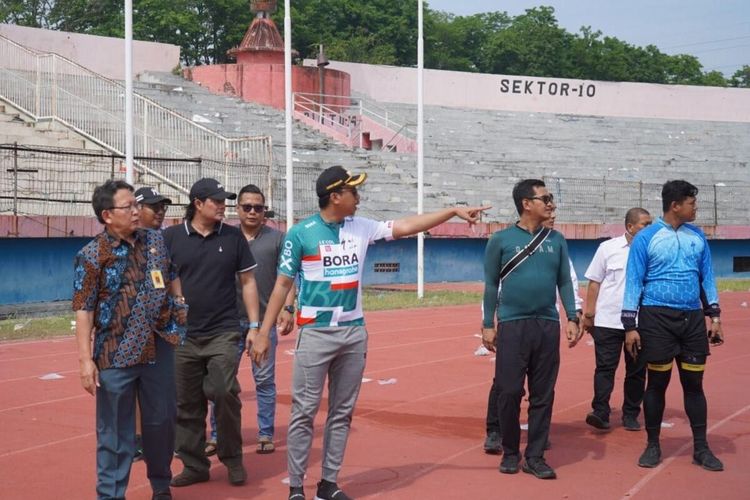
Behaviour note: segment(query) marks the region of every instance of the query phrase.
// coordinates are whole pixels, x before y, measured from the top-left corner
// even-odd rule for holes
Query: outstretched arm
[[[456,216],[472,224],[476,223],[479,219],[480,213],[492,207],[484,206],[482,207],[456,207],[419,215],[408,216],[394,221],[393,230],[393,238],[399,238],[416,234],[430,229]]]

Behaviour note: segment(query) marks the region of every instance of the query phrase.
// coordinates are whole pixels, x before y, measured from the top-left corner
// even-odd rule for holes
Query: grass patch
[[[717,287],[720,292],[725,292],[729,291],[738,292],[745,292],[750,291],[750,279],[717,279]]]
[[[364,289],[363,294],[364,311],[372,311],[422,307],[433,307],[468,304],[476,304],[478,308],[482,298],[482,292],[440,291],[425,291],[423,300],[419,299],[415,291],[388,291],[369,289]]]
[[[452,290],[436,291],[426,291],[423,300],[418,299],[415,291],[388,291],[365,288],[363,292],[364,311],[372,311],[424,307],[435,307],[470,304],[474,304],[478,307],[482,300],[482,292],[464,292]],[[74,335],[70,323],[74,318],[74,313],[45,317],[37,317],[25,316],[0,320],[0,342],[4,341],[38,339]],[[720,292],[750,292],[750,279],[719,279],[716,284]],[[585,282],[581,291],[585,294]]]
[[[4,341],[34,339],[41,339],[61,336],[74,335],[74,333],[71,329],[71,321],[74,320],[74,314],[72,313],[58,316],[40,317],[17,317],[0,320],[0,341]]]

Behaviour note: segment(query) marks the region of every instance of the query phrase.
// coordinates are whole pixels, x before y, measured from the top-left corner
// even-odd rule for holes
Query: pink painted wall
[[[21,45],[45,53],[55,53],[73,61],[105,77],[116,80],[124,80],[124,43],[123,39],[25,27],[0,23],[0,34]],[[147,71],[171,71],[180,64],[180,47],[175,45],[141,41],[133,41],[133,71],[135,75]]]
[[[741,122],[750,122],[750,89],[610,82],[483,74],[435,70],[424,70],[424,103],[430,105],[492,110],[645,118]],[[381,102],[416,103],[417,69],[331,61],[330,67],[351,74],[351,89]],[[315,60],[304,60],[305,66],[314,66]]]
[[[245,100],[274,107],[278,109],[284,109],[284,64],[225,64],[221,65],[196,66],[183,71],[186,78],[200,84],[214,92],[238,96]],[[292,87],[294,92],[319,93],[319,75],[317,67],[292,66]],[[350,95],[350,76],[344,72],[325,69],[325,94]]]

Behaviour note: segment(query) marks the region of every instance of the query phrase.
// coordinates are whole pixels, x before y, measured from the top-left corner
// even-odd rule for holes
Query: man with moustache
[[[491,235],[485,254],[485,280],[482,341],[486,348],[497,353],[495,380],[499,391],[499,410],[504,454],[499,469],[504,474],[518,473],[520,457],[520,406],[525,380],[528,376],[529,402],[529,430],[523,471],[542,479],[554,479],[557,473],[544,461],[544,451],[549,433],[555,385],[560,364],[559,345],[560,329],[556,301],[558,289],[567,317],[566,333],[569,347],[576,345],[581,335],[574,299],[567,245],[562,235],[543,226],[554,212],[554,200],[542,180],[525,178],[514,186],[513,197],[520,219],[515,225]],[[497,297],[501,274],[504,274],[501,295]],[[495,318],[499,321],[496,331]],[[534,244],[534,250],[526,252]]]
[[[256,334],[259,324],[259,307],[254,271],[256,264],[240,229],[223,223],[227,199],[236,199],[236,194],[227,192],[216,179],[202,178],[192,185],[184,222],[166,229],[164,235],[173,262],[181,279],[183,293],[189,306],[187,338],[176,355],[177,415],[176,449],[185,469],[172,480],[172,486],[181,487],[209,480],[210,461],[205,457],[207,400],[214,401],[217,424],[217,456],[227,468],[229,483],[236,486],[244,484],[247,478],[242,456],[240,384],[237,379],[237,347],[242,337],[240,318],[237,313],[235,279],[239,276],[248,321],[248,331]]]
[[[260,332],[250,337],[252,345],[251,355],[255,363],[263,363],[268,355],[270,332],[298,273],[300,282],[298,325],[299,337],[294,359],[291,414],[287,441],[290,484],[289,500],[304,500],[303,482],[312,443],[314,418],[320,404],[325,383],[328,378],[328,411],[324,433],[322,478],[317,487],[316,497],[322,500],[347,500],[351,499],[336,485],[337,477],[342,464],[352,418],[364,371],[367,348],[367,337],[362,308],[361,281],[368,245],[378,240],[400,238],[430,229],[456,216],[474,224],[485,208],[457,207],[426,214],[407,217],[393,221],[381,222],[354,216],[360,200],[358,190],[366,180],[366,174],[352,174],[341,166],[333,166],[323,171],[315,182],[320,212],[294,225],[287,234],[278,268],[278,275]]]

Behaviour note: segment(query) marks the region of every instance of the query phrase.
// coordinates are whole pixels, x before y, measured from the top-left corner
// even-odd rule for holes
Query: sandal
[[[206,444],[204,451],[206,457],[212,456],[212,455],[216,454],[217,450],[217,445],[215,441],[207,441]]]
[[[273,443],[271,438],[267,437],[260,437],[256,447],[256,453],[261,454],[269,454],[275,452],[275,447]]]

